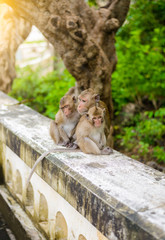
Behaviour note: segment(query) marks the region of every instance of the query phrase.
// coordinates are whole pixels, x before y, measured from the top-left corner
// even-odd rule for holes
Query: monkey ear
[[[87,120],[89,120],[89,114],[88,113],[84,114],[86,115]]]
[[[76,97],[74,95],[72,98],[74,102],[75,104],[76,102]]]
[[[103,108],[103,113],[105,117],[106,110],[107,109]]]
[[[99,103],[100,99],[100,95],[99,94],[95,94],[94,96],[96,104],[97,103]]]

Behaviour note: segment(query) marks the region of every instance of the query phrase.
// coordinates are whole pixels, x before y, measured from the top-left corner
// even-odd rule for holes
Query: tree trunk
[[[85,2],[85,0],[39,0],[35,1],[31,0],[4,0],[4,2],[11,6],[19,15],[34,24],[53,45],[63,60],[68,70],[75,78],[77,82],[77,87],[79,92],[90,87],[91,88],[101,95],[101,99],[106,103],[110,111],[111,117],[113,112],[113,107],[111,93],[111,75],[115,68],[117,61],[115,50],[115,34],[118,29],[123,23],[129,8],[130,0],[110,0],[109,5],[105,8],[101,8],[97,10],[88,6]]]
[[[1,90],[7,93],[11,90],[12,82],[16,75],[15,72],[15,54],[18,47],[24,40],[28,35],[31,29],[31,24],[18,16],[16,14],[10,7],[4,4],[3,3],[0,7],[0,14],[1,12],[0,19],[0,90]]]

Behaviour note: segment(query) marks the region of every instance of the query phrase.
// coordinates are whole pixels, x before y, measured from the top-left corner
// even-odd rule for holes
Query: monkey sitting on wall
[[[88,112],[89,108],[90,108],[96,105],[97,102],[99,106],[99,107],[104,108],[106,108],[106,104],[105,106],[104,102],[100,101],[100,97],[99,94],[95,93],[93,89],[89,88],[90,89],[87,89],[81,92],[78,97],[78,102],[77,111],[78,111],[80,115],[82,115]]]
[[[67,94],[60,100],[60,104],[59,108],[60,108],[55,117],[55,121],[51,121],[50,128],[50,135],[56,144],[58,144],[64,146],[70,147],[77,146],[72,142],[75,140],[74,137],[75,129],[80,117],[79,113],[77,111],[76,100],[74,96],[71,96]]]
[[[36,161],[30,173],[26,184],[27,187],[33,174],[37,166],[45,157],[51,153],[60,151],[61,152],[68,152],[77,151],[77,143],[83,153],[94,154],[98,154],[96,155],[102,154],[109,155],[114,151],[110,147],[106,147],[106,138],[104,132],[105,122],[104,117],[105,113],[105,109],[102,109],[98,107],[93,107],[89,109],[88,113],[81,117],[80,122],[79,120],[80,116],[76,109],[75,98],[69,95],[65,95],[60,101],[60,108],[58,112],[55,117],[55,121],[52,121],[50,125],[50,134],[55,143],[58,144],[60,143],[65,146],[69,146],[73,148],[67,149],[51,149],[48,151],[43,153]],[[72,142],[72,137],[74,140],[74,134],[77,139],[76,144]],[[76,132],[74,131],[76,127]]]
[[[101,109],[100,107],[93,106],[95,107],[90,108],[88,112],[88,113],[81,117],[81,118],[76,128],[76,141],[81,150],[85,153],[89,154],[93,154],[100,155],[100,154],[107,155],[111,154],[113,151],[110,147],[106,147],[106,139],[104,131],[105,123],[104,114],[105,116],[105,109]]]
[[[90,108],[97,105],[99,107],[103,109],[105,109],[105,133],[107,141],[107,145],[111,147],[113,147],[113,140],[112,133],[112,129],[110,126],[110,115],[108,109],[106,105],[103,101],[100,100],[100,98],[99,94],[95,93],[93,89],[89,88],[81,92],[79,96],[78,97],[78,105],[77,109],[80,115],[87,113]]]

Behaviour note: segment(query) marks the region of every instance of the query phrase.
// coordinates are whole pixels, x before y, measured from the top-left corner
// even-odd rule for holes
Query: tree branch
[[[84,0],[62,0],[58,1],[54,0],[49,0],[45,1],[41,0],[33,1],[35,0],[2,0],[10,5],[15,11],[36,26],[53,45],[63,60],[70,73],[76,78],[77,86],[79,92],[90,87],[100,94],[102,99],[107,105],[111,113],[112,112],[111,83],[111,75],[115,68],[117,61],[115,50],[115,34],[117,30],[122,24],[126,16],[128,9],[130,0],[111,0],[108,8],[101,8],[97,10],[90,8]]]
[[[119,23],[119,27],[121,27],[121,26],[125,20],[127,14],[129,9],[130,1],[131,0],[111,0],[111,3],[108,9],[109,9],[110,13],[110,17],[113,18],[114,18],[118,19]]]
[[[31,27],[30,23],[21,18],[17,15],[15,13],[10,7],[4,4],[0,6],[0,13],[1,11],[0,20],[0,72],[0,90],[1,90],[7,93],[11,90],[12,82],[16,75],[15,70],[15,54],[18,47],[26,38],[28,35],[31,29]]]

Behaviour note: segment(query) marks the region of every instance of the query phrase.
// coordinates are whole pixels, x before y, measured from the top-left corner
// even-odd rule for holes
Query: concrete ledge
[[[121,239],[130,240],[135,239],[140,240],[165,239],[165,175],[151,168],[123,155],[115,151],[111,156],[98,156],[88,155],[81,152],[65,153],[58,152],[50,155],[39,165],[36,171],[38,175],[66,200],[81,214],[106,237],[111,240]],[[38,113],[23,105],[18,105],[6,106],[17,102],[0,92],[0,144],[5,144],[21,158],[29,167],[32,167],[36,159],[46,150],[56,147],[49,136],[49,128],[50,120],[46,118]]]
[[[8,224],[15,235],[16,239],[19,240],[45,240],[45,239],[41,234],[35,227],[32,222],[26,214],[19,205],[12,197],[9,193],[7,189],[2,185],[0,185],[0,212],[2,212],[4,218]]]

